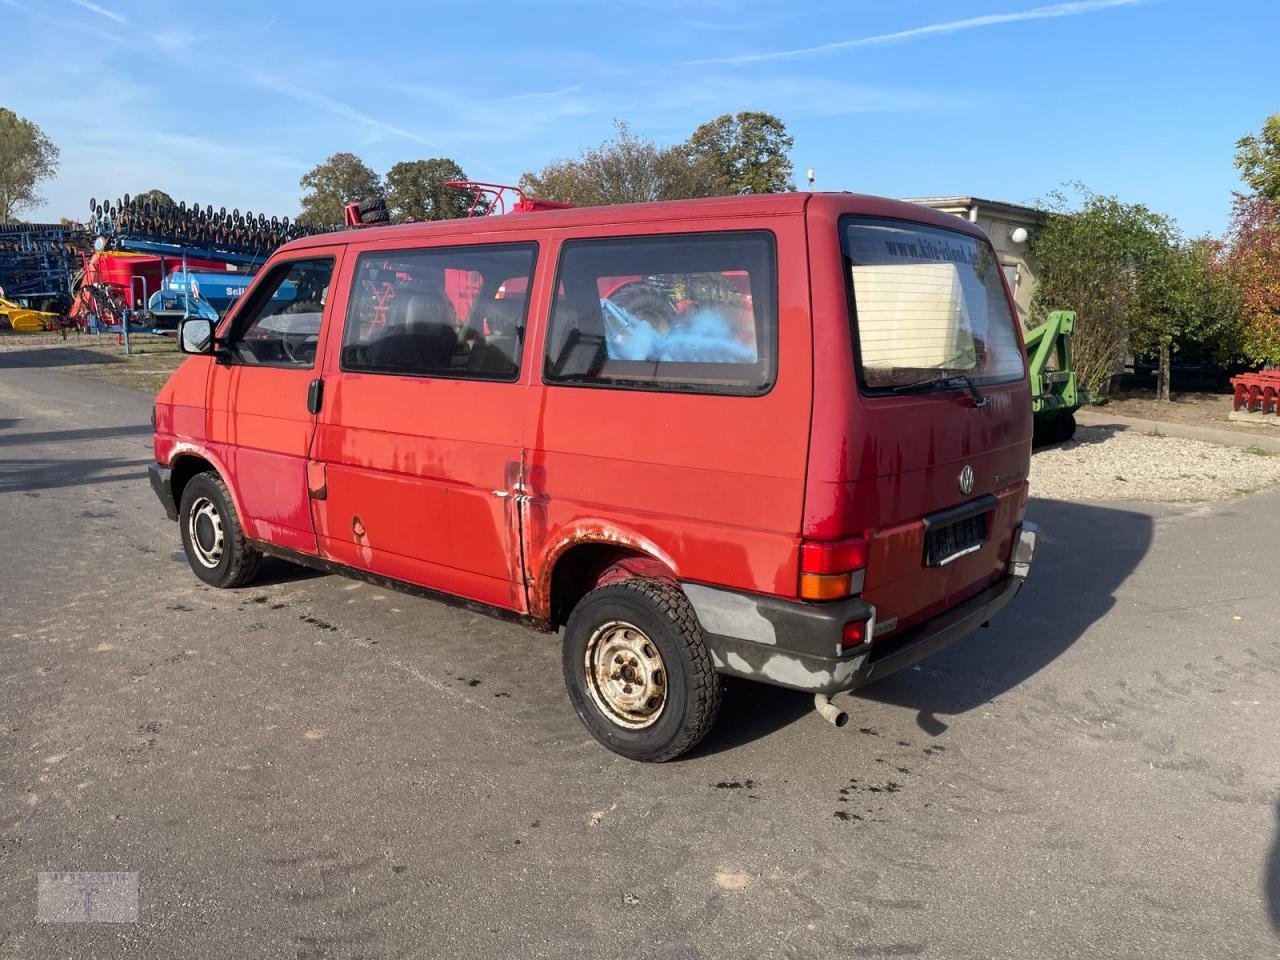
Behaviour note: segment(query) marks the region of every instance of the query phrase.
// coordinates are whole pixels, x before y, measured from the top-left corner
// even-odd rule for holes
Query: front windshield
[[[978,385],[1016,380],[1024,375],[1023,357],[998,264],[988,243],[959,232],[903,221],[846,217],[841,223],[846,279],[851,286],[858,365],[864,387],[869,390],[899,390],[949,377],[969,377]]]

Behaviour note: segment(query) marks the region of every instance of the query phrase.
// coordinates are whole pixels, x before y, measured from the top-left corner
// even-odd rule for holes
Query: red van
[[[189,357],[156,398],[153,486],[179,531],[195,575],[218,588],[250,583],[264,554],[507,615],[547,632],[563,629],[563,671],[571,703],[590,732],[608,748],[635,760],[666,761],[694,747],[716,720],[722,673],[811,692],[827,719],[843,719],[827,698],[902,669],[987,621],[1016,595],[1034,556],[1037,532],[1024,519],[1032,426],[1024,346],[999,263],[980,229],[916,205],[858,195],[794,193],[527,213],[360,229],[296,240],[280,248],[217,330],[201,318],[185,321],[179,339]]]

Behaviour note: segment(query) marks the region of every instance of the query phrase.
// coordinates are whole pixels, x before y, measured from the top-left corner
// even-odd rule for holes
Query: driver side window
[[[328,298],[334,265],[334,259],[326,257],[280,264],[274,267],[255,292],[253,301],[237,319],[230,346],[234,362],[245,364],[309,368],[315,364],[324,306]]]

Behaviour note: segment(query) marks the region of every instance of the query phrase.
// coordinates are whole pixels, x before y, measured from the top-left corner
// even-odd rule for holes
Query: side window
[[[341,369],[381,373],[514,381],[518,375],[529,294],[538,245],[534,243],[435,248],[362,254],[358,261],[343,340]]]
[[[237,319],[230,346],[234,361],[248,365],[265,365],[309,368],[314,365],[321,327],[322,316],[334,268],[334,259],[326,257],[280,264],[272,268],[254,294],[254,300]]]
[[[560,257],[557,297],[548,329],[543,375],[547,382],[659,390],[752,395],[766,392],[775,381],[777,338],[776,265],[773,235],[762,231],[567,241]]]

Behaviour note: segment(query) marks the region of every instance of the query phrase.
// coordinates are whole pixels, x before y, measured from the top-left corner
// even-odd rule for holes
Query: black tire
[[[1035,418],[1033,422],[1033,448],[1039,448],[1063,443],[1073,438],[1076,428],[1075,415],[1067,414],[1043,418]]]
[[[697,746],[714,724],[721,704],[721,678],[716,674],[695,613],[684,593],[677,586],[661,580],[632,578],[593,590],[576,605],[568,620],[563,643],[562,666],[569,699],[586,728],[605,747],[629,759],[663,763]],[[663,701],[650,718],[634,717],[631,724],[618,712],[611,712],[599,684],[588,678],[588,654],[603,649],[608,630],[638,635],[642,650],[646,645],[656,648],[657,657],[647,661],[659,665],[661,676],[656,684],[648,672],[636,689],[657,689]]]
[[[1060,419],[1058,430],[1058,442],[1063,443],[1069,442],[1074,438],[1077,428],[1077,423],[1074,413],[1068,413]]]
[[[229,491],[221,477],[212,472],[203,472],[191,478],[183,489],[179,511],[179,524],[184,550],[192,570],[203,582],[218,588],[234,588],[250,584],[258,574],[262,553],[247,543]]]

